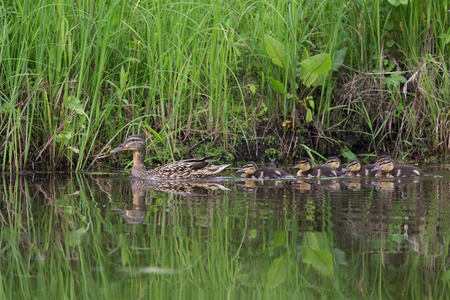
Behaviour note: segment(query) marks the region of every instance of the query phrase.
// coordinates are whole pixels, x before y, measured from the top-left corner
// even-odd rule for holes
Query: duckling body
[[[348,165],[344,164],[341,164],[341,160],[337,157],[335,156],[331,156],[333,157],[329,157],[324,165],[326,165],[336,170],[337,170],[342,173],[342,170]]]
[[[312,161],[308,158],[302,158],[299,163],[295,166],[292,168],[297,168],[301,169],[297,172],[297,176],[302,177],[337,177],[343,175],[339,171],[327,165],[323,165],[314,167],[312,165]]]
[[[138,135],[131,135],[118,147],[110,151],[112,153],[129,150],[133,152],[133,166],[131,172],[132,177],[143,179],[162,180],[191,179],[213,177],[219,175],[228,165],[210,165],[210,161],[212,157],[185,159],[187,160],[176,161],[151,170],[147,170],[144,164],[145,153],[147,145],[144,139]]]
[[[346,175],[348,177],[358,177],[362,176],[375,175],[376,171],[371,171],[374,167],[374,165],[369,165],[361,166],[361,164],[359,160],[351,160],[346,167],[342,169],[342,174]]]
[[[388,157],[381,157],[375,164],[371,171],[376,172],[375,177],[382,178],[410,177],[419,176],[423,176],[424,174],[423,172],[415,167],[408,165],[397,164],[394,160]]]
[[[240,176],[244,178],[263,179],[268,179],[289,178],[293,178],[293,176],[287,172],[281,169],[270,167],[263,167],[257,168],[257,165],[253,162],[248,162],[241,168],[236,171],[236,173],[244,173]]]

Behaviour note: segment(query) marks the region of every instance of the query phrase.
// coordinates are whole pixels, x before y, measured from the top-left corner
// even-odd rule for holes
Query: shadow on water
[[[372,178],[341,178],[334,180],[246,180],[232,176],[208,181],[176,182],[154,182],[133,180],[112,174],[28,175],[13,179],[2,177],[0,196],[1,247],[0,298],[112,298],[208,298],[329,298],[344,297],[353,299],[372,298],[442,298],[449,293],[448,249],[450,234],[450,175],[448,170],[433,169],[438,176],[384,180]]]

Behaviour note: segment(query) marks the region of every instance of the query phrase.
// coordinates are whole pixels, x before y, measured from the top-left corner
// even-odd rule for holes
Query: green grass
[[[3,170],[58,169],[83,169],[96,165],[96,160],[104,155],[110,143],[118,143],[128,133],[150,134],[154,130],[163,138],[157,142],[167,150],[156,154],[160,160],[171,160],[189,156],[191,152],[181,153],[177,145],[188,142],[192,145],[206,142],[232,153],[236,147],[261,138],[260,129],[269,124],[268,133],[280,137],[280,142],[295,145],[281,148],[282,156],[304,155],[303,140],[294,143],[295,138],[314,137],[307,146],[326,155],[332,147],[323,149],[316,145],[324,139],[339,147],[353,147],[331,137],[344,134],[356,127],[360,137],[377,132],[369,152],[389,151],[406,156],[413,154],[447,153],[449,143],[449,63],[447,57],[450,40],[448,13],[445,0],[422,3],[417,0],[394,6],[396,1],[377,1],[357,0],[348,6],[341,1],[243,1],[158,2],[150,1],[78,1],[74,4],[63,1],[28,0],[23,1],[3,1],[0,5],[0,137],[0,158]],[[327,55],[332,65],[320,71],[306,70],[307,60],[317,55]],[[370,123],[359,124],[361,111],[367,111]],[[277,64],[274,54],[282,58]],[[373,87],[374,94],[366,94]]]
[[[260,186],[259,191],[247,192],[233,182],[223,183],[232,191],[209,191],[208,197],[187,197],[153,190],[130,189],[131,182],[94,176],[87,178],[79,174],[66,177],[53,174],[47,177],[23,178],[2,178],[0,194],[0,253],[2,257],[0,272],[0,294],[2,298],[41,299],[100,299],[147,298],[220,299],[225,298],[266,299],[335,299],[337,295],[350,299],[407,297],[413,299],[445,297],[449,289],[447,272],[449,209],[448,194],[442,192],[449,182],[435,178],[415,183],[407,187],[399,184],[390,192],[362,189],[358,191],[329,191],[322,189],[320,182],[311,183],[318,186],[309,191],[294,190],[290,183]],[[128,210],[126,216],[138,215],[132,203],[146,206],[143,224],[131,225],[115,210]],[[427,209],[417,210],[418,205]]]

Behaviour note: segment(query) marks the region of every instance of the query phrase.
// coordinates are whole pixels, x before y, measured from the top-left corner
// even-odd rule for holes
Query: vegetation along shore
[[[395,0],[315,1],[123,1],[91,1],[5,0],[0,3],[0,155],[2,171],[65,170],[94,169],[118,160],[108,152],[126,137],[136,133],[145,137],[148,144],[148,163],[162,163],[194,157],[220,156],[222,162],[275,160],[288,163],[304,157],[339,156],[347,161],[362,153],[372,157],[386,153],[401,159],[447,157],[450,147],[450,42],[448,1]]]

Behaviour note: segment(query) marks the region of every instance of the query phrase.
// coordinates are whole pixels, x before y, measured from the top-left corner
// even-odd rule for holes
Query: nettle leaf
[[[274,38],[267,34],[265,34],[264,39],[265,44],[266,46],[266,50],[273,63],[285,69],[286,61],[285,48],[283,44],[282,44]]]
[[[323,75],[328,75],[329,70],[331,69],[331,58],[329,54],[327,53],[322,53],[303,60],[302,59],[301,65],[306,68],[309,72],[316,74]]]

